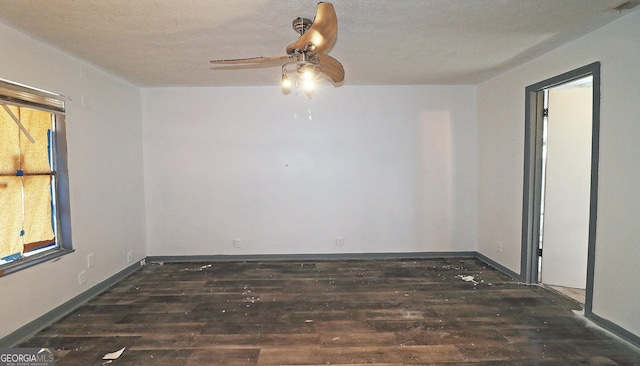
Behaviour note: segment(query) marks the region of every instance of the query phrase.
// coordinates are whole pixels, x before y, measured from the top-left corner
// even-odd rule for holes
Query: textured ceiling
[[[280,73],[278,67],[234,70],[212,70],[209,60],[286,54],[284,48],[298,37],[291,27],[291,21],[298,16],[314,18],[317,1],[307,0],[0,0],[0,21],[10,26],[122,77],[139,86],[200,86],[279,85]],[[344,64],[346,85],[476,84],[593,30],[623,15],[625,11],[611,11],[623,0],[333,0],[339,23],[338,40],[329,54]]]

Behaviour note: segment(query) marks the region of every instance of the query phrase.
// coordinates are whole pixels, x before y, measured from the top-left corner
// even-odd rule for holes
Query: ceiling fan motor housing
[[[313,21],[307,18],[300,17],[296,17],[292,22],[292,26],[295,31],[301,35],[305,33],[312,25]]]

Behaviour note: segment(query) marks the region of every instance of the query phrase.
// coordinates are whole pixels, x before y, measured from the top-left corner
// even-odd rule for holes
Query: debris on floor
[[[462,279],[462,280],[467,282],[471,282],[475,285],[479,284],[479,282],[475,281],[475,280],[474,276],[468,275],[458,275],[455,277],[458,277]]]
[[[125,351],[126,347],[124,347],[119,350],[111,353],[106,354],[102,359],[105,360],[110,360],[110,361],[118,359],[122,354]]]
[[[192,271],[202,271],[206,269],[212,268],[212,264],[207,264],[209,265],[204,265],[194,269],[192,268],[185,268],[185,271],[189,272]]]

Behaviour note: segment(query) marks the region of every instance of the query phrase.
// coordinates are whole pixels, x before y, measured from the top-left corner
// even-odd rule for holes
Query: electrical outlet
[[[86,282],[86,276],[85,271],[80,271],[78,275],[79,285],[84,285]]]
[[[92,268],[95,264],[95,257],[94,253],[92,253],[87,255],[87,268]]]
[[[130,250],[127,254],[127,263],[131,263],[132,262],[133,252],[131,251]]]
[[[503,243],[500,241],[497,242],[498,246],[498,252],[502,253],[503,251]]]
[[[235,248],[239,248],[241,247],[241,243],[240,239],[237,238],[233,240],[233,244]]]
[[[337,237],[336,242],[336,246],[340,247],[344,246],[344,237]]]

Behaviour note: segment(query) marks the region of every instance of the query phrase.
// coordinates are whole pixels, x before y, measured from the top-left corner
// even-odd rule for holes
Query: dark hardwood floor
[[[520,285],[476,259],[454,259],[238,262],[149,265],[42,331],[19,347],[55,347],[56,365],[104,365],[104,354],[127,348],[111,365],[342,365],[373,364],[389,366],[414,365],[640,365],[640,351],[586,324],[574,311],[581,310],[578,304],[541,287]]]

